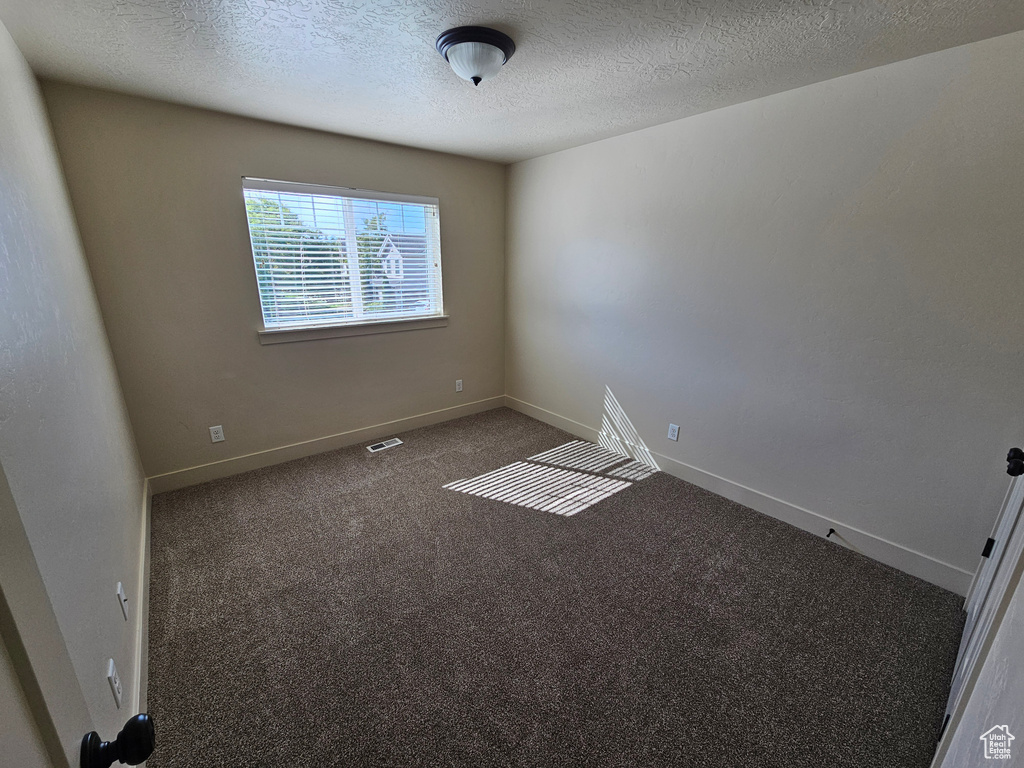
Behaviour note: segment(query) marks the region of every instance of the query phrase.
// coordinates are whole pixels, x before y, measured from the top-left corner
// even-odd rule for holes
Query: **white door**
[[[81,689],[4,472],[0,464],[0,667],[0,746],[0,764],[62,768],[78,768],[81,739],[94,728]]]
[[[983,557],[965,604],[967,617],[946,710],[947,718],[953,715],[990,636],[993,625],[1004,604],[1011,578],[1024,550],[1024,525],[1021,521],[1021,513],[1024,506],[1024,476],[1012,478],[992,536],[985,548],[987,555]]]
[[[20,766],[18,768],[53,768],[53,763],[49,758],[41,737],[40,730],[14,666],[13,660],[4,643],[0,642],[0,732],[0,753],[5,761],[4,765]]]

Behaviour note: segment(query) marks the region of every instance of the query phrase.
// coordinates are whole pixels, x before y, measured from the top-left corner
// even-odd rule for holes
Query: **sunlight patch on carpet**
[[[623,454],[612,452],[596,444],[579,440],[575,440],[531,457],[527,460],[552,464],[578,470],[598,473],[631,458]]]
[[[644,480],[657,472],[658,470],[642,462],[636,461],[630,461],[630,462],[607,472],[609,476],[618,477],[634,481]]]
[[[559,468],[523,462],[518,462],[479,476],[447,484],[443,488],[564,516],[572,516],[630,486],[628,481],[597,476]]]

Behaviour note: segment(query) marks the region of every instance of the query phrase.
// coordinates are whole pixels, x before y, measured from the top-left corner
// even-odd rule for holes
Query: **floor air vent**
[[[403,444],[401,440],[397,438],[393,438],[373,444],[367,447],[367,450],[372,453],[378,452],[383,450]]]

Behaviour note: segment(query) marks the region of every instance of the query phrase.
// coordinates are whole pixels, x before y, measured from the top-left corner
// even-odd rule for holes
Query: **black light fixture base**
[[[516,49],[515,44],[509,36],[491,28],[476,26],[462,26],[447,30],[437,37],[436,44],[437,51],[448,61],[447,52],[451,47],[461,43],[472,42],[486,43],[503,51],[505,63],[511,58]]]

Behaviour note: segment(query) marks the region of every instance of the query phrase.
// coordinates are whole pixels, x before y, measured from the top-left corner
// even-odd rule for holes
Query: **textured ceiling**
[[[502,161],[514,161],[937,50],[1024,29],[1024,0],[497,0],[0,0],[0,17],[39,75],[309,127]],[[434,49],[434,38],[448,27],[467,24],[491,25],[514,37],[517,53],[495,79],[476,88],[455,76]]]

